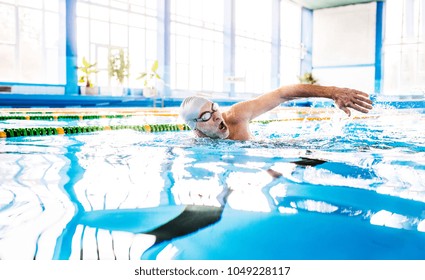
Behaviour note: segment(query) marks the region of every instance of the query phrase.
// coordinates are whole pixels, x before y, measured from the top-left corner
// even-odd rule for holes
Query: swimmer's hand
[[[349,116],[351,116],[351,111],[348,109],[351,108],[363,113],[368,113],[372,108],[372,102],[370,99],[368,94],[354,89],[344,88],[335,88],[332,92],[332,98],[335,102],[337,106]]]

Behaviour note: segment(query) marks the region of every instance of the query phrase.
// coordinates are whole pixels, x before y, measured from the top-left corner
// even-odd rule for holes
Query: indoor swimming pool
[[[425,122],[424,107],[398,109],[388,106],[377,106],[369,115],[355,114],[350,118],[334,108],[278,108],[250,125],[254,136],[252,141],[197,139],[181,125],[176,116],[177,109],[79,109],[55,111],[44,109],[4,109],[0,111],[0,182],[0,259],[25,260],[110,260],[147,259],[216,260],[273,259],[316,260],[425,259]],[[91,127],[80,131],[74,127]]]

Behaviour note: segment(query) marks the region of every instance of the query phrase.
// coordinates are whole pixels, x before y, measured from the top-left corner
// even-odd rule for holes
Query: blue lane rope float
[[[113,130],[130,129],[143,132],[150,132],[148,133],[156,132],[179,131],[186,131],[191,129],[185,124],[146,124],[144,125],[122,125],[100,126],[78,126],[56,127],[28,128],[8,128],[0,131],[0,138],[9,138],[16,137],[35,136],[62,135],[77,134],[108,130]]]

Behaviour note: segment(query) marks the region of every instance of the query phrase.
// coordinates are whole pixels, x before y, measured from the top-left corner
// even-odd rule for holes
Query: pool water
[[[265,119],[282,119],[274,122],[255,122],[251,124],[255,140],[249,141],[195,139],[190,131],[149,133],[130,130],[104,131],[62,136],[40,136],[0,139],[0,259],[200,259],[205,260],[222,259],[326,259],[330,260],[377,259],[425,259],[425,136],[423,132],[425,117],[423,108],[399,110],[384,108],[374,110],[368,117],[348,118],[332,109],[315,112],[314,118],[291,118],[286,111],[271,112]],[[135,117],[117,120],[63,121],[60,125],[86,125],[108,122],[136,123],[143,122],[177,122],[173,117]],[[0,128],[51,125],[48,121],[0,120]]]

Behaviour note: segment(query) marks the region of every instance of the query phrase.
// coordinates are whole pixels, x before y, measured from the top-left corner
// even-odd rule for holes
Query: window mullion
[[[272,5],[272,24],[271,28],[272,30],[271,36],[272,34],[271,41],[271,70],[271,87],[274,88],[279,87],[280,83],[280,76],[279,72],[280,66],[280,0],[273,0]]]
[[[224,33],[223,56],[223,70],[224,75],[223,79],[225,80],[224,88],[224,92],[228,92],[229,98],[235,95],[235,84],[228,81],[235,76],[235,0],[224,1]]]

